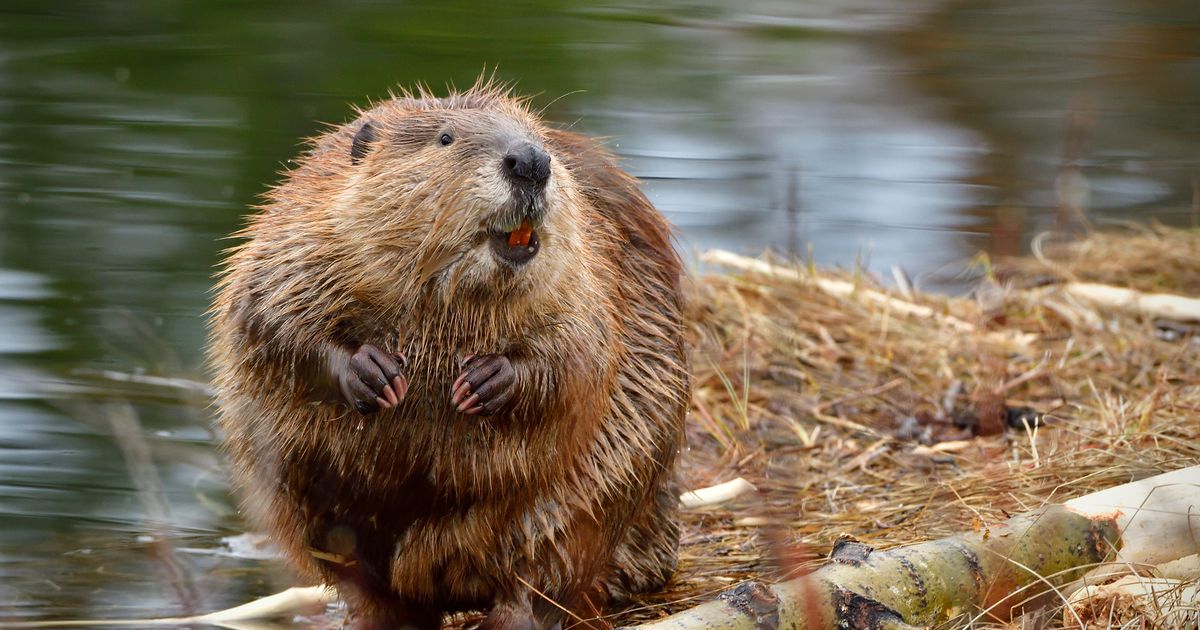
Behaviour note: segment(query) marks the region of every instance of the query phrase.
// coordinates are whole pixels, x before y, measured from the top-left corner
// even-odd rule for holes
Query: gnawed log
[[[747,582],[704,604],[637,627],[641,630],[695,630],[707,628],[758,630],[777,627],[814,629],[865,628],[903,628],[933,625],[964,614],[982,613],[1000,619],[1008,619],[1014,610],[1080,575],[1088,566],[1107,560],[1120,537],[1114,519],[1090,519],[1061,506],[1047,506],[982,530],[915,545],[879,551],[858,543],[843,543],[834,548],[830,563],[810,574],[776,585]]]
[[[987,528],[934,541],[878,552],[855,542],[836,546],[829,564],[805,576],[771,586],[748,581],[712,601],[641,626],[637,630],[693,630],[719,628],[723,630],[881,628],[902,628],[934,625],[963,614],[1007,620],[1015,612],[1049,601],[1063,602],[1061,587],[1100,563],[1120,557],[1122,563],[1160,562],[1196,553],[1200,541],[1193,534],[1200,529],[1200,466],[1193,466],[1098,492],[1058,505],[1050,505]]]
[[[1092,518],[1115,518],[1122,535],[1122,545],[1115,562],[1123,566],[1156,565],[1200,552],[1200,466],[1191,466],[1099,491],[1067,501],[1064,505],[1073,511]]]

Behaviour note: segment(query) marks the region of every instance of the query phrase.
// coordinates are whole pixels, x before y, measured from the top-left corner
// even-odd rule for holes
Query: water
[[[688,252],[718,246],[750,253],[771,247],[841,265],[861,260],[880,274],[899,264],[927,286],[955,288],[946,271],[981,250],[1003,255],[1021,251],[1031,234],[1051,227],[1063,203],[1082,203],[1093,220],[1124,219],[1190,224],[1200,156],[1200,6],[1189,0],[1082,0],[1068,4],[1015,0],[941,4],[930,0],[720,3],[714,0],[597,4],[574,0],[526,4],[475,2],[293,2],[282,8],[196,0],[125,3],[8,0],[0,10],[0,620],[171,615],[233,604],[290,584],[287,572],[223,549],[222,538],[246,531],[234,511],[203,403],[170,387],[113,383],[99,375],[104,370],[202,380],[203,313],[222,240],[305,137],[394,85],[468,83],[486,66],[533,95],[549,119],[610,139],[652,199],[679,227]]]

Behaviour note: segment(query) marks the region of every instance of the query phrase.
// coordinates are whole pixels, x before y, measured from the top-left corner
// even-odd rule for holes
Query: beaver
[[[673,465],[680,449],[690,385],[682,315],[682,268],[668,223],[596,140],[545,125],[511,89],[485,81],[440,98],[423,89],[391,96],[317,138],[258,206],[223,265],[211,314],[209,349],[221,426],[245,513],[267,529],[301,573],[336,584],[356,626],[439,628],[445,612],[487,610],[481,628],[551,628],[595,618],[604,606],[663,586],[675,569],[679,534]]]

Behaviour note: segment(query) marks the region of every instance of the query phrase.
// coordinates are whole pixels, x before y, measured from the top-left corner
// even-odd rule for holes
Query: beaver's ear
[[[370,121],[366,121],[359,129],[353,137],[352,145],[350,153],[351,159],[351,163],[356,165],[365,157],[370,149],[371,145],[376,139],[376,132],[375,128]]]

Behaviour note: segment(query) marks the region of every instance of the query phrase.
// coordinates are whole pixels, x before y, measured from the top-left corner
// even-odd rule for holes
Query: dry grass
[[[1200,232],[1155,228],[1120,234],[1096,234],[1083,241],[1041,248],[1041,257],[1004,262],[975,299],[917,295],[914,300],[976,324],[979,334],[965,334],[820,292],[811,282],[784,281],[760,275],[718,275],[698,279],[691,290],[695,391],[681,476],[686,487],[708,486],[742,475],[761,490],[728,506],[685,513],[680,571],[666,592],[642,599],[641,606],[611,619],[618,624],[636,623],[687,607],[746,578],[774,580],[820,561],[840,535],[850,535],[879,549],[927,540],[1130,480],[1196,463],[1200,456],[1200,339],[1161,340],[1150,320],[1087,310],[1087,306],[1043,303],[1017,288],[1062,279],[1079,279],[1141,289],[1200,295]],[[984,336],[988,330],[1012,330],[1037,334],[1032,352],[1023,354]],[[1045,426],[1010,425],[1020,406],[1044,415]],[[877,289],[868,277],[841,277]]]
[[[1171,292],[1195,296],[1200,294],[1200,241],[1194,231],[1174,229],[1156,225],[1130,224],[1125,230],[1095,233],[1083,240],[1057,240],[1051,237],[1044,237],[1035,242],[1035,255],[1028,258],[1001,262],[1000,274],[1011,274],[1016,281],[1023,282],[1046,278],[1106,283],[1151,292]]]

